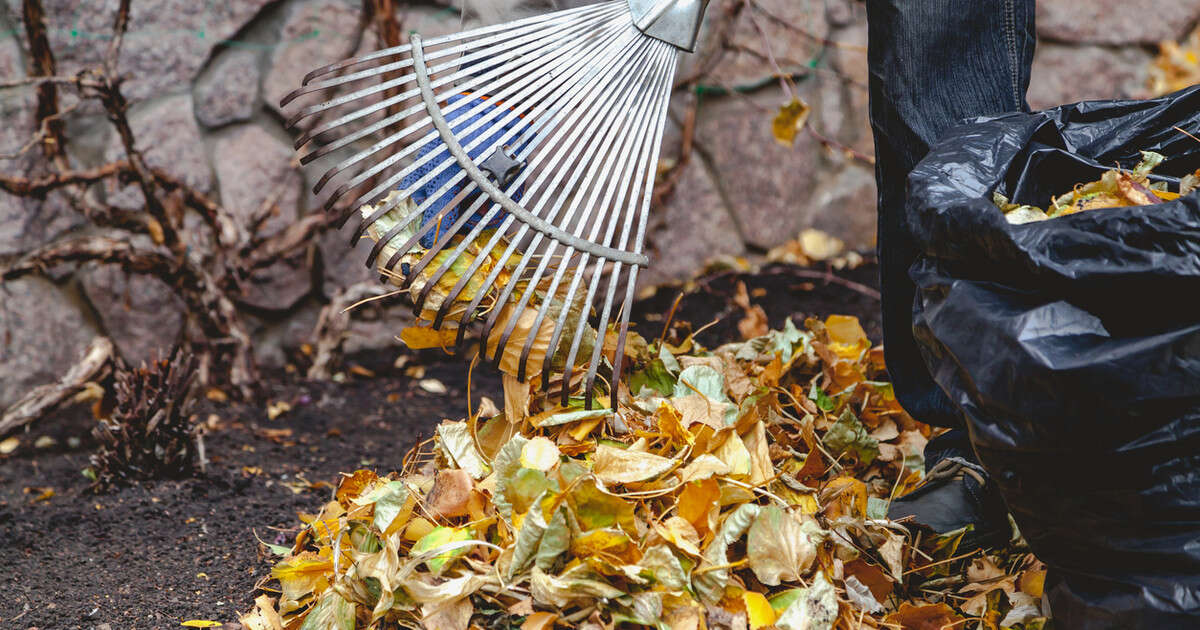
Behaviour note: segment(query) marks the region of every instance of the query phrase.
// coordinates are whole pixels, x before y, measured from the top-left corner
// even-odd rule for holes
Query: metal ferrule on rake
[[[413,34],[409,44],[342,61],[314,71],[281,104],[315,93],[325,100],[304,106],[288,122],[300,131],[296,147],[310,146],[301,161],[326,165],[313,193],[340,179],[326,203],[327,211],[362,215],[353,239],[370,232],[376,240],[367,262],[411,292],[417,313],[438,328],[449,321],[458,326],[456,343],[461,349],[469,323],[483,317],[482,346],[490,361],[522,379],[542,373],[542,387],[549,387],[551,368],[562,360],[562,402],[567,404],[577,359],[588,358],[583,384],[588,409],[604,358],[604,334],[611,321],[619,332],[611,369],[610,402],[617,409],[617,384],[638,271],[649,263],[643,245],[656,169],[678,54],[694,48],[708,0],[616,0],[429,39]],[[441,301],[433,312],[425,307],[435,294]],[[521,344],[514,366],[509,343]],[[590,323],[599,334],[585,345]],[[548,339],[543,356],[535,347]]]

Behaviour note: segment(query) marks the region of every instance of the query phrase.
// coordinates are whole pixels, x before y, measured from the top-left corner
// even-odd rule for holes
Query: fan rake
[[[309,145],[302,164],[328,157],[335,162],[314,186],[314,194],[339,181],[325,205],[327,211],[360,215],[354,243],[365,235],[376,240],[367,263],[410,294],[419,317],[436,329],[456,330],[454,345],[461,349],[469,323],[482,318],[483,357],[522,381],[560,366],[563,404],[567,403],[577,358],[588,357],[584,388],[589,409],[617,296],[621,295],[609,398],[613,408],[638,271],[649,264],[642,245],[678,55],[693,49],[707,0],[616,0],[426,40],[412,33],[409,43],[333,64],[306,75],[302,87],[282,99],[284,107],[303,94],[318,93],[329,99],[300,109],[287,124],[303,128],[296,149]]]

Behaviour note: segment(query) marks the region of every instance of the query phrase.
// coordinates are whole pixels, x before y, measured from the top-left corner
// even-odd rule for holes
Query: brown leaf
[[[964,619],[956,613],[945,603],[921,605],[914,605],[904,601],[898,610],[886,616],[883,623],[894,624],[904,630],[938,630],[956,628]]]
[[[469,515],[469,506],[473,484],[471,477],[467,471],[459,469],[452,470],[442,470],[437,473],[434,484],[425,499],[431,514],[445,518]]]

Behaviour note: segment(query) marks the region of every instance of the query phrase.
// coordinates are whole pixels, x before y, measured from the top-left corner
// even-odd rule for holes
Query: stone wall
[[[828,231],[860,250],[874,247],[874,192],[865,69],[866,30],[863,3],[852,0],[758,0],[759,11],[745,10],[730,26],[732,47],[715,59],[707,48],[681,62],[680,77],[701,72],[698,91],[678,94],[664,151],[664,167],[680,161],[681,126],[694,110],[693,150],[665,204],[655,209],[648,240],[657,262],[645,281],[657,282],[686,277],[714,256],[757,256],[811,226]],[[278,102],[314,66],[379,47],[373,31],[363,25],[359,0],[136,1],[120,60],[132,125],[149,162],[219,200],[244,220],[269,196],[277,194],[281,211],[269,221],[268,230],[279,230],[317,205],[308,191],[317,173],[297,170]],[[96,333],[112,335],[124,357],[137,361],[178,339],[184,327],[183,305],[161,281],[90,264],[76,271],[20,280],[0,287],[0,408],[29,387],[59,375]],[[1041,41],[1029,100],[1038,107],[1087,98],[1137,95],[1144,85],[1146,68],[1158,40],[1179,37],[1200,19],[1200,0],[1042,0],[1038,11]],[[312,254],[293,264],[276,264],[249,279],[241,307],[253,318],[261,362],[280,363],[285,347],[299,345],[311,333],[319,308],[337,288],[369,278],[362,249],[349,250],[347,233],[327,234]],[[43,0],[61,76],[99,61],[118,0]],[[54,194],[39,202],[0,194],[0,257],[78,230],[85,222]],[[94,166],[120,156],[120,146],[96,104],[84,102],[66,118],[73,166]],[[810,123],[817,134],[802,133],[794,147],[782,147],[771,138],[770,121],[785,96],[768,63],[767,45],[781,67],[794,76],[794,90],[814,108]],[[403,32],[444,33],[477,23],[461,17],[456,0],[429,0],[418,3],[398,2]],[[32,89],[0,89],[0,155],[17,151],[32,134]],[[0,18],[0,79],[24,77],[29,62],[19,0],[4,0]],[[386,320],[358,324],[348,349],[389,345],[398,326]],[[114,206],[134,208],[142,202],[136,187],[107,186],[97,192]],[[0,162],[5,174],[32,174],[36,169],[29,155]],[[705,32],[711,31],[723,2],[714,0]],[[62,107],[76,105],[68,94]]]

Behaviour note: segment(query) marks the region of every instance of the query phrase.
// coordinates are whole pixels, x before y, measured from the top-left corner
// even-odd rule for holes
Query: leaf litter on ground
[[[311,514],[301,514],[302,528],[242,623],[249,630],[430,628],[436,630],[650,627],[662,629],[1003,628],[1042,628],[1041,599],[1045,570],[1020,539],[989,552],[959,552],[964,530],[940,536],[886,520],[888,502],[921,483],[924,446],[935,430],[903,412],[885,376],[882,348],[872,345],[854,317],[832,316],[706,350],[690,339],[683,349],[637,337],[626,345],[626,370],[616,392],[594,391],[601,408],[586,409],[579,390],[565,407],[538,386],[504,374],[504,405],[489,405],[491,414],[440,423],[434,437],[406,455],[401,470],[384,475],[363,469],[344,475],[328,502]]]
[[[1045,210],[1039,207],[1014,203],[998,192],[993,194],[993,202],[1004,214],[1010,224],[1022,224],[1041,221],[1093,210],[1138,206],[1149,206],[1169,202],[1194,192],[1200,187],[1200,171],[1182,178],[1177,192],[1169,191],[1167,182],[1150,182],[1150,174],[1166,159],[1163,155],[1143,150],[1141,162],[1131,171],[1116,168],[1105,172],[1100,180],[1078,185],[1071,191],[1052,199],[1050,207]]]

